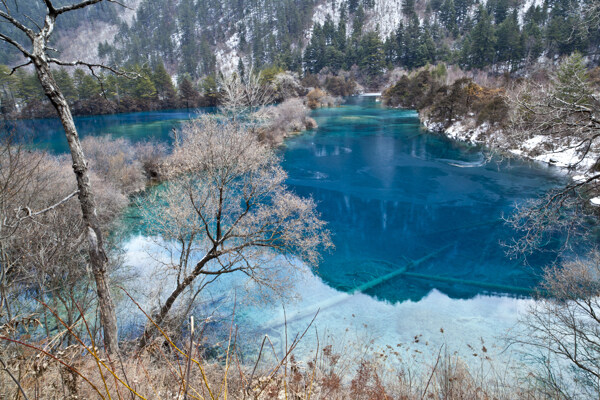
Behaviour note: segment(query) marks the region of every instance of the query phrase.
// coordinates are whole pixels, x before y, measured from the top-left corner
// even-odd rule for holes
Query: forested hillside
[[[58,34],[55,40],[60,41],[61,36],[68,36],[70,45],[79,38],[75,29],[93,24],[105,23],[110,25],[127,18],[128,11],[113,3],[103,3],[95,7],[87,8],[76,10],[72,13],[66,14],[59,18],[56,26],[56,30]],[[29,1],[8,1],[4,2],[7,6],[15,18],[24,20],[29,27],[34,28],[43,25],[46,9],[46,5],[41,1]],[[0,40],[0,64],[6,64],[13,65],[18,63],[21,59],[20,53],[13,47]],[[10,24],[6,23],[4,29],[12,37],[22,39],[24,35],[21,31]],[[56,7],[71,4],[73,1],[65,0],[55,0]],[[131,5],[135,5],[135,0],[128,0]],[[92,40],[95,38],[90,36],[86,40]],[[64,46],[58,46],[61,50],[65,50]]]
[[[355,66],[369,78],[379,76],[385,69],[398,66],[412,69],[429,63],[446,62],[468,68],[483,68],[489,66],[516,71],[544,55],[551,59],[577,50],[595,59],[600,45],[600,30],[588,0],[491,0],[484,2],[472,0],[255,0],[128,0],[127,4],[135,11],[135,18],[129,18],[134,13],[109,3],[89,9],[80,10],[59,20],[57,31],[76,40],[78,28],[103,21],[119,33],[99,42],[98,55],[117,64],[156,64],[161,60],[171,74],[187,74],[193,79],[213,74],[218,70],[234,70],[252,65],[258,68],[274,65],[294,71],[316,73],[327,66],[335,72],[341,69],[348,70]],[[44,9],[43,1],[15,2],[13,11],[26,17],[33,24],[40,24]],[[2,45],[0,64],[16,64],[20,59],[14,50]]]
[[[259,68],[275,64],[285,69],[316,73],[326,66],[336,71],[357,66],[368,78],[377,77],[387,68],[398,66],[412,69],[429,63],[446,62],[470,68],[493,66],[514,72],[543,56],[554,58],[577,50],[594,58],[598,56],[600,33],[586,0],[548,0],[544,1],[494,0],[479,2],[472,0],[408,0],[401,2],[393,0],[302,1],[296,0],[230,0],[208,1],[204,0],[158,1],[143,0],[131,25],[122,24],[114,43],[103,43],[99,49],[100,54],[118,63],[152,63],[162,58],[171,73],[188,74],[193,78],[214,73],[216,67],[231,70],[240,67],[240,60]]]
[[[458,65],[463,70],[484,70],[493,74],[511,73],[515,76],[525,76],[541,61],[555,62],[559,57],[578,51],[585,55],[588,63],[596,65],[599,58],[600,32],[597,6],[584,0],[434,0],[127,0],[128,9],[109,3],[76,12],[60,19],[57,28],[56,47],[66,59],[98,59],[134,72],[145,78],[132,83],[107,74],[101,86],[87,71],[78,71],[76,75],[59,72],[58,78],[77,114],[99,113],[214,104],[219,74],[266,70],[268,77],[287,70],[308,78],[306,87],[311,87],[310,75],[339,75],[356,81],[366,89],[380,89],[388,82],[385,73],[399,67],[410,71],[430,64]],[[52,115],[34,75],[23,71],[11,76],[9,67],[2,67],[0,78],[0,105],[3,113],[28,117]],[[42,1],[15,2],[15,13],[22,16],[30,25],[40,24],[44,9]],[[2,44],[0,63],[12,66],[19,64],[19,54]]]

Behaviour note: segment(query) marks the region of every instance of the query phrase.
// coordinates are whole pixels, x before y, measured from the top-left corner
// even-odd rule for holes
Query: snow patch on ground
[[[367,11],[367,21],[365,25],[367,31],[375,31],[378,27],[381,38],[385,38],[395,31],[403,17],[402,11],[402,4],[403,0],[376,0],[373,9]]]
[[[486,123],[478,125],[475,119],[471,117],[454,121],[448,126],[438,122],[434,122],[425,117],[422,121],[425,127],[429,130],[443,134],[452,139],[473,144],[480,144],[490,146],[512,154],[558,167],[576,174],[572,179],[585,180],[587,176],[587,172],[594,164],[600,155],[600,150],[592,151],[582,160],[577,145],[553,143],[549,136],[537,135],[526,140],[517,145],[510,145],[505,132],[498,128]],[[503,143],[507,147],[500,148]],[[576,143],[577,139],[570,142]]]
[[[232,73],[237,72],[239,63],[240,57],[237,51],[240,41],[239,34],[235,32],[227,41],[222,48],[217,49],[215,53],[217,66],[217,70],[221,71],[225,76],[231,75]]]
[[[500,129],[485,123],[478,125],[472,115],[464,119],[453,121],[448,127],[441,123],[432,121],[426,117],[421,117],[422,122],[427,129],[431,131],[441,133],[452,139],[469,143],[482,145],[545,164],[556,167],[568,174],[572,174],[571,180],[577,183],[584,182],[592,176],[590,171],[600,157],[600,148],[592,148],[583,159],[580,153],[581,149],[578,145],[581,141],[573,137],[570,142],[556,143],[549,136],[537,135],[517,144],[510,144],[506,137],[506,133]],[[596,197],[590,200],[591,204],[595,206],[600,206],[600,197]]]
[[[403,17],[401,9],[403,0],[375,0],[374,8],[365,11],[366,19],[364,31],[378,31],[383,40],[396,30]],[[328,0],[315,7],[313,17],[313,24],[318,23],[323,24],[326,19],[327,15],[330,15],[335,24],[338,24],[340,19],[340,2],[335,0]],[[350,20],[347,25],[347,35],[352,34]],[[305,37],[309,40],[312,35],[312,26]]]

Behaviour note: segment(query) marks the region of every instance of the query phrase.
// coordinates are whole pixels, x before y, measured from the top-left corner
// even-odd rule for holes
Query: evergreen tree
[[[69,74],[66,70],[61,68],[55,71],[54,74],[55,81],[68,102],[73,103],[78,97],[78,93],[73,80]]]
[[[11,70],[8,66],[0,64],[0,112],[4,114],[10,113],[14,108],[16,104],[17,85],[18,83],[16,75],[11,74]]]
[[[193,78],[197,77],[197,68],[199,56],[199,50],[197,45],[198,41],[196,34],[196,25],[194,1],[192,0],[181,0],[179,8],[179,25],[181,56],[180,73],[187,73]]]
[[[200,94],[193,84],[189,76],[184,75],[179,86],[179,94],[183,104],[187,108],[194,108],[198,106],[199,102]]]
[[[353,28],[352,35],[355,40],[359,39],[363,32],[363,29],[366,17],[364,11],[364,9],[361,4],[354,15],[353,24]]]
[[[159,100],[171,100],[175,99],[176,95],[175,87],[174,87],[171,76],[167,72],[163,62],[159,61],[156,66],[154,72],[152,76],[152,82],[156,90]]]
[[[496,37],[490,15],[487,12],[482,6],[479,6],[477,14],[477,23],[469,35],[469,48],[464,48],[468,55],[468,66],[475,68],[482,68],[494,62]]]
[[[101,90],[99,83],[96,78],[90,75],[86,74],[84,70],[78,68],[74,72],[73,80],[76,87],[77,92],[77,96],[79,100],[88,100],[100,94]]]
[[[411,18],[416,15],[415,8],[415,0],[402,0],[402,12],[406,19],[407,18]]]
[[[439,13],[439,20],[442,25],[455,37],[458,35],[458,30],[456,8],[454,0],[444,0],[441,6]]]
[[[517,12],[515,11],[504,20],[498,27],[496,31],[496,42],[497,62],[508,62],[514,67],[520,62],[523,56],[523,44],[517,17]]]
[[[368,32],[363,37],[361,41],[361,58],[359,66],[360,66],[367,76],[370,83],[374,83],[383,73],[385,69],[385,57],[383,49],[383,44],[377,32]]]
[[[201,84],[203,96],[206,101],[206,106],[216,106],[218,103],[219,95],[215,75],[210,75],[205,77]]]

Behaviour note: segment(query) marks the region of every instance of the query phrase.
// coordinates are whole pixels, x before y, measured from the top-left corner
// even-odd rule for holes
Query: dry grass
[[[311,357],[300,361],[293,354],[303,334],[291,341],[284,349],[285,354],[278,354],[267,335],[263,341],[256,364],[242,364],[235,331],[232,325],[228,338],[210,359],[204,358],[203,341],[201,334],[177,344],[162,330],[160,336],[141,351],[130,345],[119,360],[107,360],[102,358],[91,335],[85,339],[76,338],[77,344],[64,348],[55,348],[52,341],[32,342],[20,342],[0,335],[4,345],[0,349],[7,366],[0,376],[0,398],[13,399],[149,399],[298,399],[408,400],[439,399],[453,400],[516,399],[549,399],[558,397],[549,395],[530,378],[511,375],[507,366],[497,365],[489,358],[484,344],[478,349],[481,366],[469,367],[457,354],[448,352],[444,344],[431,359],[412,368],[410,360],[403,359],[399,350],[390,346],[382,352],[365,352],[357,359],[346,349],[353,344],[339,343],[322,347],[317,344]],[[70,328],[64,325],[64,334],[69,334]]]

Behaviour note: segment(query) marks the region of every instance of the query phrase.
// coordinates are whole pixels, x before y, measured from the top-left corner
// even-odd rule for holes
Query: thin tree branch
[[[11,372],[8,368],[4,361],[0,358],[0,364],[2,364],[2,368],[10,377],[17,386],[19,390],[22,394],[25,400],[29,400],[27,395],[26,394],[19,381]]]
[[[33,63],[30,59],[29,61],[23,64],[13,67],[9,75],[13,75],[18,69],[25,67]]]
[[[105,69],[111,72],[116,75],[120,76],[124,76],[130,78],[136,78],[140,76],[135,73],[126,72],[113,67],[102,64],[89,63],[84,61],[79,60],[68,62],[64,61],[54,58],[48,58],[48,62],[63,66],[84,66],[90,69],[93,74],[95,68]]]
[[[88,6],[102,2],[104,0],[86,0],[72,5],[61,7],[55,10],[55,15],[59,15],[63,13],[79,9],[84,8]],[[128,7],[118,1],[114,0],[105,0],[108,2],[114,3],[124,7],[130,9],[130,7]],[[44,0],[45,2],[50,3],[50,0]]]
[[[15,47],[24,54],[27,58],[31,58],[33,57],[31,53],[24,48],[26,47],[23,46],[15,40],[1,33],[0,34],[0,40],[2,40],[14,46]]]
[[[5,13],[7,12],[0,11],[0,16],[8,21],[17,28],[26,33],[29,38],[33,38],[34,34],[33,30],[32,30],[24,25],[16,19],[9,14]]]

